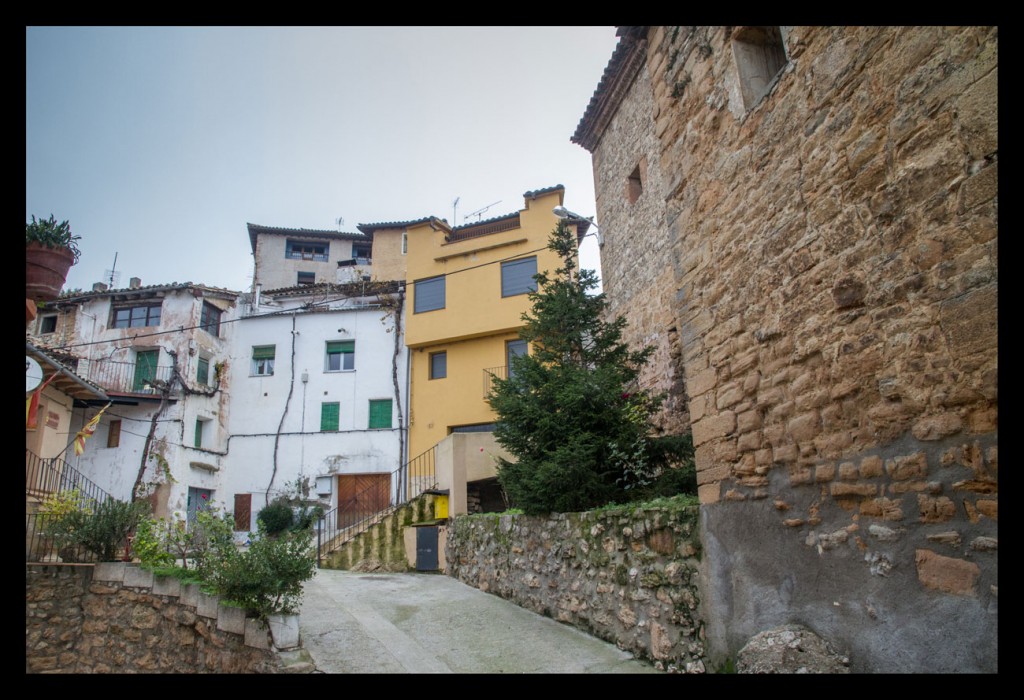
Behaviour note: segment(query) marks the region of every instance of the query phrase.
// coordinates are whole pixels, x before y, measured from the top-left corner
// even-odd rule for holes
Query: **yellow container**
[[[448,519],[448,509],[449,495],[435,495],[434,507],[436,519]]]

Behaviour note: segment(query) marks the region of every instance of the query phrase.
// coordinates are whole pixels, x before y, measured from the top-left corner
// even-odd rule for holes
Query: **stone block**
[[[913,454],[905,456],[899,456],[886,461],[886,469],[890,477],[895,480],[923,479],[927,474],[927,459],[924,452],[918,452]]]
[[[219,596],[205,593],[200,590],[197,596],[197,614],[203,617],[212,619],[216,619],[218,615],[219,600]]]
[[[878,456],[869,456],[862,459],[860,465],[860,473],[861,477],[868,478],[877,477],[883,475],[883,460]]]
[[[200,591],[200,586],[196,583],[189,584],[183,584],[180,589],[180,596],[179,600],[180,604],[194,607],[198,607],[198,603]]]
[[[977,500],[976,505],[977,511],[981,514],[994,520],[998,521],[998,504],[996,500]]]
[[[955,504],[947,497],[941,496],[937,498],[923,494],[918,494],[918,502],[920,513],[920,521],[926,523],[945,522],[951,519],[955,516],[956,510]]]
[[[245,609],[236,606],[228,605],[222,601],[218,602],[217,621],[216,626],[218,630],[244,635],[246,624],[246,614]]]
[[[733,432],[736,427],[736,414],[730,411],[725,411],[717,415],[707,416],[693,424],[692,430],[694,445],[698,446],[718,437],[723,437]]]
[[[837,482],[830,485],[830,493],[833,498],[841,498],[862,497],[875,496],[878,491],[878,486],[874,484]]]
[[[958,595],[968,595],[974,593],[975,584],[980,574],[980,568],[972,562],[940,555],[930,550],[918,549],[915,553],[915,562],[919,581],[927,588]]]
[[[820,417],[817,411],[813,411],[795,417],[787,423],[787,429],[791,438],[798,442],[807,442],[812,440],[820,431]]]
[[[174,576],[164,575],[166,576],[154,576],[153,585],[152,589],[154,594],[167,596],[178,597],[181,593],[181,583],[180,579]]]
[[[246,646],[256,649],[270,649],[270,630],[262,623],[254,617],[246,617],[245,628],[244,634]]]
[[[98,562],[94,567],[93,576],[93,580],[99,582],[123,582],[125,570],[128,564],[124,562]]]
[[[897,499],[892,499],[881,497],[862,501],[859,506],[859,511],[861,515],[873,517],[878,517],[888,521],[898,521],[903,519],[902,502]]]
[[[928,441],[939,440],[961,431],[963,427],[963,422],[958,414],[953,412],[948,412],[939,415],[923,417],[915,422],[912,428],[912,433],[917,440]]]
[[[134,565],[127,565],[124,571],[123,585],[127,587],[141,587],[152,588],[153,584],[153,572]]]

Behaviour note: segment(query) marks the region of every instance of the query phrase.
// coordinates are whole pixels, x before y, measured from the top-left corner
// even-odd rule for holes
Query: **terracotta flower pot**
[[[37,243],[28,243],[26,249],[26,297],[35,301],[51,301],[57,298],[65,282],[68,271],[74,263],[74,252],[68,248],[50,248]]]

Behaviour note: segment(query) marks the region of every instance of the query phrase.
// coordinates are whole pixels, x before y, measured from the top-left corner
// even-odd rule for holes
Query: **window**
[[[352,257],[360,264],[370,264],[372,256],[372,244],[364,243],[354,243],[352,247]]]
[[[408,249],[408,233],[405,231],[403,231],[401,241],[401,254],[406,256]]]
[[[107,448],[115,448],[119,446],[119,441],[121,429],[121,420],[111,420],[108,426],[107,443]]]
[[[234,494],[234,531],[245,532],[250,530],[251,510],[251,504],[252,494]]]
[[[197,374],[196,379],[198,384],[209,385],[209,358],[199,357],[197,364]]]
[[[445,309],[445,277],[441,276],[415,282],[414,287],[414,313],[418,313],[441,309]]]
[[[506,358],[507,374],[508,378],[512,378],[514,374],[512,366],[512,361],[513,357],[528,355],[528,345],[527,341],[521,339],[506,341]]]
[[[310,260],[324,262],[328,262],[329,242],[302,241],[289,239],[286,243],[286,258],[302,260]]]
[[[221,310],[210,303],[204,302],[201,313],[200,327],[208,333],[214,336],[219,336],[221,314]]]
[[[779,27],[750,26],[738,28],[733,35],[732,47],[740,84],[740,90],[744,106],[748,110],[754,107],[769,90],[787,62],[782,35]]]
[[[39,323],[38,332],[40,335],[54,333],[56,330],[57,318],[57,314],[49,314],[51,315],[40,316]]]
[[[274,371],[275,350],[276,346],[271,345],[267,346],[253,346],[251,376],[268,376],[273,375]]]
[[[340,418],[340,403],[336,402],[322,402],[321,419],[320,431],[338,431]]]
[[[446,352],[439,352],[430,354],[430,379],[446,378],[447,374]]]
[[[203,447],[203,441],[207,420],[200,418],[196,418],[195,428],[194,445],[197,449]]]
[[[502,263],[501,272],[502,277],[501,281],[502,297],[518,295],[536,291],[537,285],[533,278],[537,273],[537,260],[535,256]]]
[[[121,328],[153,326],[160,325],[161,303],[116,308],[112,309],[112,317],[111,328]]]
[[[313,285],[315,282],[315,273],[311,272],[303,272],[301,271],[297,273],[297,285],[302,286],[309,285]]]
[[[326,345],[326,358],[325,371],[333,371],[354,370],[354,341],[328,341]]]
[[[627,194],[627,198],[630,204],[635,203],[642,193],[644,184],[646,180],[646,158],[642,158],[627,179],[627,184],[626,188]]]
[[[368,429],[388,429],[392,427],[392,399],[387,399],[383,400],[369,400],[369,416]]]

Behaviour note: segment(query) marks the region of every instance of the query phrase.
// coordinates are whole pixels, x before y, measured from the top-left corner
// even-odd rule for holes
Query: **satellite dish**
[[[43,376],[43,370],[37,361],[30,357],[26,356],[26,392],[32,391],[42,382]]]

